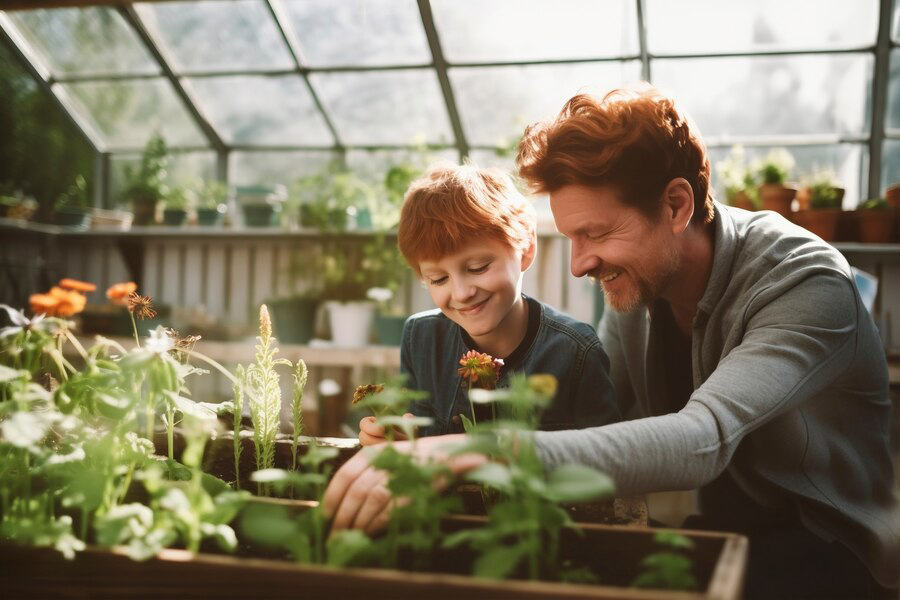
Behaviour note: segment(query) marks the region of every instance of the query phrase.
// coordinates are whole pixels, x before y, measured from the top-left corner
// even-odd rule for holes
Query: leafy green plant
[[[690,557],[684,554],[694,549],[694,544],[689,538],[672,531],[660,531],[654,535],[654,542],[663,549],[645,557],[642,562],[644,570],[632,583],[633,587],[678,590],[695,590],[698,586],[697,581],[693,573],[693,562]]]
[[[885,198],[876,197],[874,198],[870,198],[861,203],[858,208],[861,210],[885,210],[889,208],[889,204]]]
[[[150,137],[144,147],[139,165],[136,169],[129,165],[125,169],[126,185],[122,195],[125,200],[142,199],[160,200],[166,197],[169,190],[167,182],[168,174],[168,148],[164,139],[160,134],[156,133]]]
[[[582,465],[567,465],[545,474],[528,431],[536,426],[540,410],[549,403],[552,396],[545,380],[538,380],[536,385],[530,385],[525,375],[513,375],[508,389],[491,391],[478,389],[469,391],[485,401],[500,402],[502,419],[475,425],[472,442],[455,451],[461,453],[476,451],[488,454],[492,460],[466,475],[466,480],[494,489],[499,495],[488,511],[488,523],[484,528],[464,530],[448,536],[443,543],[446,548],[466,544],[480,554],[474,565],[475,575],[492,578],[504,577],[518,572],[531,579],[545,578],[554,579],[566,578],[567,574],[558,561],[560,529],[573,526],[569,514],[558,504],[583,502],[611,496],[614,490],[613,482],[605,475]],[[578,569],[580,576],[584,577],[583,569]]]
[[[242,421],[244,406],[244,389],[246,378],[245,372],[242,365],[237,365],[235,372],[235,381],[233,385],[233,425],[232,429],[233,437],[233,451],[235,475],[235,480],[234,485],[235,489],[239,489],[241,480],[240,475],[240,459],[242,452],[241,432],[242,430]]]
[[[795,163],[792,155],[784,148],[775,148],[759,161],[756,169],[761,183],[765,184],[784,185]]]
[[[216,209],[221,205],[226,203],[228,198],[228,188],[226,184],[220,181],[202,181],[197,187],[195,191],[196,201],[196,207],[202,209]]]
[[[836,186],[836,178],[833,172],[829,171],[823,171],[812,178],[808,186],[809,204],[811,210],[839,208],[843,197],[843,192]]]
[[[184,186],[172,186],[169,190],[165,197],[165,208],[169,210],[181,210],[185,211],[194,206],[196,203],[194,190]]]
[[[281,399],[280,376],[274,368],[279,365],[292,366],[289,360],[274,358],[278,351],[273,343],[271,322],[266,305],[260,307],[259,328],[260,334],[257,338],[256,355],[256,362],[246,367],[246,384],[250,398],[250,411],[254,429],[253,434],[257,471],[274,467],[275,445],[280,422]],[[265,495],[269,493],[270,487],[264,482],[260,482],[258,493]]]
[[[87,192],[87,181],[83,175],[78,174],[71,185],[65,191],[59,195],[54,203],[54,210],[67,209],[86,209],[89,204]]]
[[[726,202],[731,205],[736,205],[740,195],[744,194],[749,202],[757,208],[760,204],[757,189],[756,173],[747,163],[743,146],[733,146],[728,156],[716,165],[719,175],[723,178]]]
[[[294,381],[293,388],[293,399],[291,407],[292,415],[292,444],[291,448],[292,456],[292,470],[297,470],[297,454],[299,437],[303,431],[302,408],[302,400],[304,391],[307,383],[308,371],[305,363],[302,359],[298,359],[293,376]]]

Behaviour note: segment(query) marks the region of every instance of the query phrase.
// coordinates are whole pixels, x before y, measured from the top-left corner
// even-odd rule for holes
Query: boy
[[[461,414],[472,419],[466,384],[457,371],[461,356],[472,349],[503,360],[497,387],[504,387],[510,372],[554,374],[559,384],[555,399],[542,415],[540,427],[545,430],[584,428],[615,422],[620,418],[609,374],[609,361],[593,328],[521,293],[523,273],[533,263],[536,252],[536,220],[533,208],[503,172],[470,166],[437,166],[409,186],[398,226],[398,247],[427,288],[437,308],[411,316],[404,326],[401,347],[401,370],[407,377],[407,387],[428,392],[430,398],[412,407],[413,414],[433,418],[433,424],[420,430],[420,435],[437,435],[463,431]],[[367,445],[384,441],[384,431],[368,416],[360,422],[360,442]]]

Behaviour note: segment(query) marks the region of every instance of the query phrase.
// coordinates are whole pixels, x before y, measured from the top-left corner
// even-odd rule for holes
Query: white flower
[[[392,299],[393,293],[389,288],[373,287],[368,290],[366,295],[371,300],[381,303],[385,303]]]
[[[469,398],[473,403],[480,404],[488,404],[496,401],[508,399],[509,395],[509,390],[505,389],[493,390],[488,390],[480,388],[471,388],[469,391]]]
[[[28,328],[36,326],[41,323],[46,315],[41,314],[32,319],[28,319],[25,315],[23,311],[16,310],[5,304],[0,304],[0,308],[4,309],[7,313],[13,325],[0,329],[0,340],[8,336],[17,334]]]
[[[146,341],[144,347],[148,352],[159,354],[164,354],[173,349],[175,345],[174,341],[168,334],[163,326],[159,326],[151,331],[149,336]]]

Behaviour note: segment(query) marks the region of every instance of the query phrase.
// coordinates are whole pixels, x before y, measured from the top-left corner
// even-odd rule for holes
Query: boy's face
[[[533,247],[523,255],[497,240],[485,238],[474,243],[470,243],[458,252],[433,261],[421,261],[419,265],[423,280],[436,306],[450,319],[459,325],[477,342],[479,337],[508,334],[514,336],[522,333],[517,331],[506,331],[514,320],[509,318],[516,303],[520,301],[522,272],[529,267],[534,256]]]

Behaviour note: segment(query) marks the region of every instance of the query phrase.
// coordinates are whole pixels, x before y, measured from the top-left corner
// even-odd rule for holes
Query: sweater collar
[[[733,264],[738,248],[738,238],[733,217],[730,213],[730,209],[719,203],[714,201],[714,218],[711,224],[714,229],[714,239],[713,264],[705,291],[698,304],[698,310],[710,314],[730,283]]]

